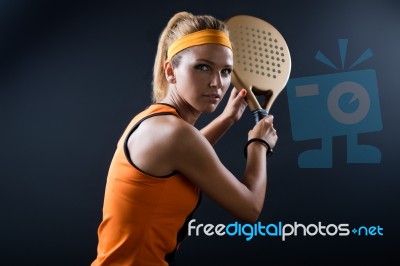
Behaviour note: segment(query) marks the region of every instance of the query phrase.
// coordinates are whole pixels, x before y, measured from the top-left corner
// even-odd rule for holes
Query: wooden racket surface
[[[232,84],[237,88],[245,88],[248,92],[246,98],[252,111],[262,108],[268,111],[278,95],[285,87],[290,75],[291,67],[291,61],[289,49],[283,37],[277,29],[267,22],[259,18],[246,15],[238,15],[227,20],[226,23],[230,32],[230,38],[233,45],[234,63],[234,69],[232,77]],[[265,101],[261,106],[255,96],[264,95]]]

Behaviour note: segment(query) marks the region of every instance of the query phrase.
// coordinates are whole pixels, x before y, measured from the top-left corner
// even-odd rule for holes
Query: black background
[[[286,92],[282,93],[272,108],[279,137],[275,155],[269,161],[268,195],[260,219],[261,223],[314,223],[333,224],[348,223],[352,227],[381,225],[385,236],[361,237],[351,235],[347,237],[292,237],[284,241],[277,237],[257,237],[248,242],[242,237],[188,237],[181,247],[177,265],[344,265],[384,265],[399,250],[399,169],[397,161],[399,152],[399,117],[400,5],[398,1],[210,1],[166,1],[142,3],[127,1],[1,1],[0,6],[0,183],[1,218],[0,223],[0,250],[2,265],[89,265],[96,255],[97,235],[107,171],[119,136],[133,115],[150,104],[152,69],[159,34],[174,12],[185,10],[197,14],[210,14],[224,20],[234,15],[245,14],[256,16],[268,21],[281,31],[287,42],[292,56],[292,78],[336,72],[313,58],[319,49],[338,65],[340,60],[337,39],[349,38],[348,61],[352,62],[369,47],[374,53],[373,57],[359,65],[357,69],[376,69],[383,125],[382,131],[359,135],[359,142],[379,147],[383,158],[380,164],[346,164],[346,137],[336,137],[333,141],[333,167],[326,169],[300,169],[296,163],[299,152],[318,146],[319,141],[296,142],[292,140]],[[242,152],[248,130],[254,125],[251,115],[247,110],[243,117],[215,147],[223,162],[237,177],[243,173],[245,161]],[[205,197],[196,215],[197,223],[227,224],[237,220]],[[214,114],[203,116],[196,126],[201,127],[222,110],[225,100]]]

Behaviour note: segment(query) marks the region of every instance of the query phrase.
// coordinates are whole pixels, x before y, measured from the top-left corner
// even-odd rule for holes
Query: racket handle
[[[252,111],[256,124],[257,123],[265,117],[268,116],[268,111],[264,109],[260,109]]]

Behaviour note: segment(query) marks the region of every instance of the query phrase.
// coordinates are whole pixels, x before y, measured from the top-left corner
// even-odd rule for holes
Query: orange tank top
[[[97,257],[91,266],[107,265],[142,266],[150,265],[157,266],[171,265],[174,259],[174,254],[187,232],[187,225],[192,214],[198,205],[200,197],[200,191],[190,181],[181,174],[176,172],[164,177],[151,176],[137,168],[130,159],[127,143],[128,138],[141,122],[153,116],[164,115],[173,115],[180,117],[179,113],[171,106],[164,104],[154,104],[133,118],[120,139],[110,166],[108,174],[104,200],[102,221],[98,229],[98,238]]]

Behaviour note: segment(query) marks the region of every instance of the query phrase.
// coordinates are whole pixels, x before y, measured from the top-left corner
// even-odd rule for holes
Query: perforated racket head
[[[286,85],[291,71],[291,59],[289,50],[285,40],[278,30],[266,21],[256,17],[245,15],[240,15],[229,18],[226,22],[230,33],[230,38],[233,45],[234,70],[232,77],[232,83],[237,89],[245,88],[248,92],[246,98],[249,106],[252,111],[262,108],[269,111],[276,98]],[[261,106],[256,97],[258,95],[265,95],[265,101]]]

